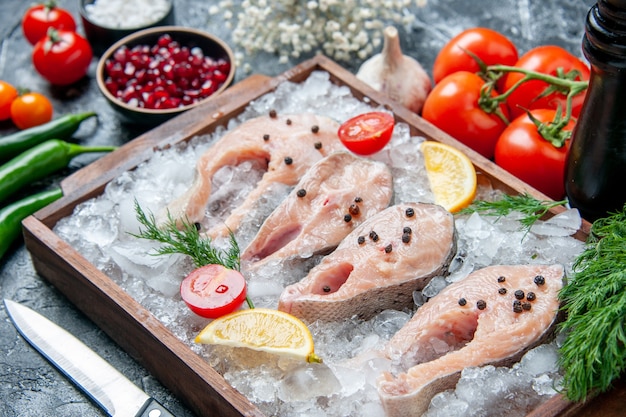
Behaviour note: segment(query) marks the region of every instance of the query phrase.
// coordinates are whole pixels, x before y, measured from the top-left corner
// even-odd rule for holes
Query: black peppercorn
[[[409,217],[413,217],[415,213],[413,208],[407,208],[405,212],[406,216]]]
[[[534,301],[536,298],[536,294],[533,292],[528,292],[526,295],[527,300],[530,301]]]
[[[534,279],[534,283],[539,286],[541,286],[545,284],[545,278],[541,275],[536,275]]]
[[[412,233],[412,229],[409,227],[407,226],[403,228],[403,233],[406,234],[410,234]]]
[[[411,240],[411,234],[409,233],[403,233],[402,238],[402,242],[405,243],[409,243]]]
[[[297,192],[297,196],[301,198],[306,196],[306,190],[304,189],[299,189]]]
[[[286,119],[286,123],[287,125],[291,125],[292,123],[291,119]]]
[[[264,134],[263,136],[263,140],[266,141],[268,141],[270,139],[270,135],[268,134]]]
[[[319,126],[317,125],[313,125],[311,128],[312,133],[318,133],[319,131]]]
[[[344,217],[344,221],[347,223],[351,221],[352,220],[352,216],[349,214],[345,214]]]
[[[314,146],[316,150],[322,149],[322,143],[320,142],[315,142]]]
[[[526,302],[522,303],[522,309],[526,311],[530,311],[532,307],[532,306],[529,302]]]
[[[524,299],[525,295],[524,291],[520,290],[516,290],[514,293],[515,298],[519,300],[520,300]]]
[[[379,240],[379,237],[375,231],[371,231],[369,234],[370,239],[371,239],[375,242]]]
[[[357,203],[359,203],[363,201],[361,197],[355,197],[354,201]]]
[[[327,293],[331,291],[331,290],[330,286],[326,285],[322,287],[323,291]]]
[[[276,110],[272,109],[269,111],[269,115],[271,118],[275,118],[277,115],[277,114]]]
[[[360,214],[360,210],[359,206],[355,204],[351,204],[349,208],[349,213],[354,216]]]
[[[507,293],[507,289],[503,287],[502,288],[498,288],[500,289],[498,290],[499,294],[503,295]]]
[[[467,300],[465,298],[461,298],[458,300],[458,304],[461,306],[465,306],[467,304]]]
[[[476,304],[477,308],[480,310],[484,310],[486,307],[487,306],[486,301],[482,300],[478,300]]]
[[[521,313],[523,310],[521,302],[519,300],[515,300],[513,303],[513,311],[516,313]]]
[[[389,253],[392,252],[392,245],[390,244],[386,246],[385,249],[385,253]]]
[[[293,159],[290,157],[285,157],[284,160],[285,164],[290,165],[293,163]]]
[[[359,236],[357,240],[358,244],[361,245],[365,243],[365,237],[363,236]]]
[[[506,278],[503,276],[499,276],[497,280],[498,283],[502,283],[506,281]]]

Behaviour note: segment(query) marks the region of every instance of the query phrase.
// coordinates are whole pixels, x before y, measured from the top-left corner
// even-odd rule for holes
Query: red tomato
[[[18,92],[16,88],[10,84],[4,81],[0,81],[0,121],[8,120],[11,116],[10,110],[13,100],[18,96]]]
[[[355,153],[361,155],[371,155],[383,149],[386,144],[390,141],[393,131],[395,122],[393,115],[385,112],[370,112],[359,115],[348,120],[341,125],[338,131],[339,138],[347,149]]]
[[[571,141],[567,140],[564,146],[557,148],[541,136],[532,120],[525,114],[512,122],[504,131],[498,140],[495,150],[495,163],[533,187],[555,200],[560,200],[565,196],[564,181],[565,160]],[[551,109],[541,109],[531,111],[532,115],[541,122],[551,122],[555,115],[555,111]],[[575,123],[573,118],[563,130],[572,131]]]
[[[478,102],[481,90],[485,82],[476,74],[465,71],[460,71],[447,76],[436,85],[426,99],[422,113],[422,117],[466,145],[488,158],[492,158],[496,141],[506,126],[505,122],[495,114],[489,114],[480,108]],[[508,118],[508,111],[505,105],[501,103],[500,108],[504,116]],[[494,90],[492,96],[497,95]]]
[[[486,28],[472,28],[463,31],[451,39],[440,51],[435,60],[433,68],[433,80],[437,83],[450,74],[460,71],[478,72],[480,68],[475,59],[465,51],[473,53],[487,65],[501,64],[506,65],[514,65],[518,59],[518,52],[516,46],[505,36],[493,30]]]
[[[87,40],[74,32],[62,30],[51,30],[49,34],[37,42],[33,50],[32,60],[35,67],[38,72],[51,83],[57,85],[66,85],[71,84],[79,80],[86,75],[93,56],[91,47]]]
[[[228,269],[221,265],[211,264],[199,268],[193,271],[182,281],[180,289],[181,296],[183,300],[193,312],[203,317],[210,318],[216,318],[234,311],[239,308],[246,298],[246,284],[245,279],[239,271]]]
[[[547,45],[534,48],[522,56],[514,66],[551,75],[556,75],[557,69],[562,68],[565,74],[571,70],[577,70],[581,73],[577,80],[589,80],[590,71],[585,63],[559,46]],[[557,92],[552,93],[547,96],[539,98],[549,85],[543,81],[533,80],[524,83],[511,93],[507,100],[511,113],[512,119],[525,113],[525,109],[536,109],[549,108],[556,109],[559,105],[565,110],[566,98],[564,94]],[[572,115],[578,118],[585,96],[586,90],[574,96],[573,101]],[[523,78],[523,74],[511,72],[506,75],[504,85],[506,91]]]
[[[49,28],[62,29],[70,31],[76,31],[76,23],[71,13],[64,9],[56,7],[56,2],[49,1],[44,4],[40,4],[30,7],[26,12],[22,20],[22,30],[27,40],[34,46],[40,39],[46,36]]]
[[[53,106],[47,97],[39,93],[33,92],[22,94],[15,98],[11,104],[10,112],[13,123],[20,129],[24,129],[40,125],[48,122],[52,119],[53,111]]]

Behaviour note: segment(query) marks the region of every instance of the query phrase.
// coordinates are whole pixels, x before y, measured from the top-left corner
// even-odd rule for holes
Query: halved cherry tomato
[[[555,200],[560,200],[565,196],[564,181],[565,160],[571,140],[567,140],[564,146],[557,148],[541,136],[532,120],[525,114],[514,120],[502,133],[495,147],[495,163],[533,187]],[[544,123],[548,123],[554,119],[555,110],[549,109],[538,109],[530,112],[536,119]],[[563,130],[571,132],[575,123],[572,118]]]
[[[355,153],[361,155],[371,155],[383,149],[390,140],[392,135],[395,123],[393,115],[385,112],[368,112],[349,119],[341,125],[338,131],[339,138],[346,148]]]
[[[27,40],[34,46],[40,39],[46,36],[49,28],[52,27],[56,29],[64,29],[70,31],[76,31],[76,23],[71,13],[64,9],[56,6],[56,1],[47,1],[47,2],[30,7],[25,13],[22,20],[22,30]]]
[[[459,71],[447,76],[436,85],[426,99],[421,116],[442,130],[489,159],[493,157],[494,148],[499,136],[506,126],[505,122],[494,113],[488,114],[478,104],[482,88],[485,83],[479,76],[471,72]],[[508,111],[505,104],[501,104],[500,108],[504,117],[508,117]],[[492,96],[497,95],[494,90]]]
[[[590,70],[584,62],[561,47],[553,45],[544,45],[532,49],[521,57],[514,66],[546,74],[556,75],[558,67],[562,69],[564,73],[574,70],[580,71],[580,76],[575,80],[589,80]],[[559,92],[554,92],[544,97],[538,97],[550,86],[543,81],[531,80],[524,83],[511,93],[507,100],[512,119],[525,113],[525,109],[531,110],[535,109],[550,108],[555,109],[560,105],[562,110],[566,107],[566,96]],[[572,115],[578,118],[585,96],[586,90],[573,97]],[[504,85],[505,91],[510,88],[524,76],[520,73],[511,72],[506,75]]]
[[[27,92],[16,97],[11,104],[10,112],[13,123],[20,129],[24,129],[40,125],[48,122],[52,119],[53,113],[53,107],[49,99],[45,96],[39,93],[33,92]]]
[[[491,29],[478,27],[465,30],[454,37],[441,49],[435,60],[433,68],[433,78],[436,84],[450,74],[460,71],[478,72],[480,68],[476,61],[467,51],[471,52],[487,65],[514,65],[518,59],[518,52],[516,46],[505,36]]]
[[[12,101],[18,96],[18,92],[16,88],[12,85],[4,81],[0,81],[0,121],[8,120],[11,116],[10,110]]]
[[[221,265],[212,264],[195,269],[182,281],[180,291],[182,299],[194,313],[207,318],[216,318],[234,311],[240,307],[246,298],[246,284],[245,279],[239,271],[228,269]]]
[[[56,30],[52,29],[45,37],[41,39],[35,44],[32,55],[33,64],[38,72],[51,83],[57,85],[66,85],[74,83],[86,75],[92,59],[93,55],[91,47],[86,39],[74,32],[62,30]]]

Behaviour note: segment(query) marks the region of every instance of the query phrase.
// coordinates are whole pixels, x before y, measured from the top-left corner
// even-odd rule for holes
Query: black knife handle
[[[156,400],[152,398],[149,398],[144,405],[141,410],[137,413],[136,417],[174,417],[174,415],[165,408]]]

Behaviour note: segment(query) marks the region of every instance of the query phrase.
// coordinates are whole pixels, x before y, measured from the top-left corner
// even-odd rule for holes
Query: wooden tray
[[[396,104],[358,80],[353,75],[324,56],[317,56],[274,78],[254,75],[238,83],[202,106],[181,115],[129,142],[116,151],[105,156],[69,177],[61,184],[66,196],[23,221],[26,246],[31,254],[36,271],[48,280],[125,350],[200,416],[206,415],[235,416],[262,416],[263,414],[241,394],[233,388],[201,357],[175,336],[148,311],[52,231],[58,220],[71,214],[77,204],[101,194],[109,181],[151,157],[153,151],[212,131],[238,114],[253,100],[271,91],[283,81],[302,82],[314,71],[323,70],[330,74],[332,82],[349,87],[356,98],[368,97],[371,101],[385,106],[394,112],[397,121],[408,123],[412,134],[452,145],[464,151],[472,160],[477,171],[489,178],[494,187],[511,194],[526,192],[540,199],[548,198],[511,175],[401,106]],[[570,403],[558,395],[532,413],[533,416],[572,415],[581,411],[583,405]],[[585,222],[577,237],[584,240],[589,230],[589,224]],[[550,214],[561,212],[564,208],[556,208]]]

